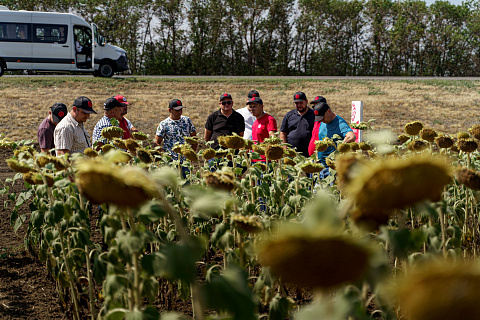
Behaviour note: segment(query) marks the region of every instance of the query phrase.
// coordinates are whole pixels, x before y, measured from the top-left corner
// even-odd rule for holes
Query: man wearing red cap
[[[127,118],[123,117],[127,114],[128,110],[128,106],[131,105],[123,95],[118,95],[114,97],[114,98],[124,105],[123,109],[122,110],[121,119],[119,119],[119,125],[124,131],[123,139],[129,139],[131,136],[131,132],[138,132],[138,131]]]
[[[68,111],[66,106],[62,103],[55,103],[50,107],[49,116],[44,119],[38,128],[37,135],[41,152],[48,152],[55,147],[54,142],[54,131],[57,124],[67,115]]]

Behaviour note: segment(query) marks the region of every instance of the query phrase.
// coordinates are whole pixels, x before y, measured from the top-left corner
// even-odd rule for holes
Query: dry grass
[[[414,120],[420,120],[427,126],[445,133],[453,134],[480,122],[480,81],[436,80],[419,81],[411,80],[398,81],[362,80],[311,80],[243,78],[207,79],[198,78],[163,79],[137,78],[115,79],[81,78],[1,78],[0,83],[0,132],[13,139],[36,139],[37,126],[47,116],[49,108],[54,102],[64,102],[69,108],[77,96],[85,95],[92,99],[95,109],[99,114],[93,115],[87,123],[87,130],[92,131],[95,124],[102,116],[103,102],[112,95],[123,94],[133,103],[127,116],[137,128],[153,137],[158,123],[168,116],[168,102],[174,98],[181,99],[186,108],[183,114],[191,118],[199,133],[203,134],[204,124],[209,113],[219,108],[218,101],[220,94],[226,92],[232,94],[236,108],[244,107],[248,90],[255,89],[259,91],[265,105],[265,110],[275,117],[280,126],[284,114],[293,108],[292,97],[296,91],[304,91],[311,100],[316,95],[324,95],[332,109],[348,121],[350,117],[350,105],[352,100],[364,100],[364,120],[376,119],[375,129],[389,129],[397,133],[402,133],[404,124]]]

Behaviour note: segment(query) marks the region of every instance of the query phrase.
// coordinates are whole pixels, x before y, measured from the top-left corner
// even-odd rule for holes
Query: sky
[[[455,5],[461,5],[463,1],[464,0],[449,0],[449,2]],[[435,0],[426,0],[424,1],[428,4],[426,5],[429,5],[435,2]]]

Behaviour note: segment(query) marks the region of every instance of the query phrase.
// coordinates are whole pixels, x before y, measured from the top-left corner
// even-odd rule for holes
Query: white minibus
[[[25,70],[48,71],[81,72],[93,73],[93,76],[110,77],[116,72],[129,70],[126,51],[118,47],[105,43],[104,37],[100,36],[96,25],[87,23],[84,19],[69,13],[59,13],[9,10],[5,7],[0,7],[0,76],[7,70]]]

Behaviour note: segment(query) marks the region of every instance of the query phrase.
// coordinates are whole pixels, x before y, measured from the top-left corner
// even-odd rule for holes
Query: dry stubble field
[[[181,99],[186,108],[183,114],[190,117],[197,128],[198,132],[203,134],[203,127],[208,114],[217,109],[220,94],[226,92],[232,94],[236,108],[244,107],[248,90],[255,89],[259,91],[264,102],[265,110],[275,117],[280,126],[284,114],[293,108],[292,95],[297,91],[304,91],[311,100],[317,95],[325,96],[330,106],[348,121],[350,117],[350,104],[352,100],[364,100],[364,120],[376,119],[375,129],[388,129],[401,134],[405,123],[416,119],[441,132],[452,134],[478,123],[480,118],[480,81],[448,80],[327,80],[238,78],[180,78],[176,79],[122,78],[105,79],[93,78],[61,78],[24,77],[20,78],[0,78],[0,132],[12,139],[36,139],[36,131],[39,124],[48,113],[49,107],[55,102],[63,102],[70,108],[75,98],[84,94],[93,100],[95,110],[100,114],[93,115],[87,123],[87,131],[92,132],[94,125],[102,115],[103,102],[112,95],[123,94],[133,104],[127,116],[137,128],[153,137],[158,123],[168,116],[168,102],[174,98]]]

